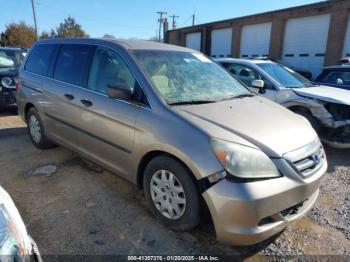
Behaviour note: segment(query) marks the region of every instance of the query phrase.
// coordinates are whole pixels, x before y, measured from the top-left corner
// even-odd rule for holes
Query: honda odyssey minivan
[[[234,245],[250,245],[268,238],[283,230],[291,222],[301,217],[312,207],[318,196],[320,183],[327,169],[327,161],[319,138],[307,120],[273,102],[254,94],[221,67],[199,52],[181,47],[150,42],[141,42],[94,39],[57,39],[37,42],[33,47],[20,72],[20,83],[17,98],[20,116],[27,122],[31,139],[37,148],[46,149],[56,145],[61,145],[129,180],[143,190],[151,211],[161,222],[175,230],[190,230],[198,225],[207,209],[210,214],[219,240]]]

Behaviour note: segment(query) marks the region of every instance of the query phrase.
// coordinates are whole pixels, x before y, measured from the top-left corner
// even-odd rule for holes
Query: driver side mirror
[[[264,94],[266,92],[264,88],[265,84],[263,80],[254,80],[252,83],[252,87],[258,88],[259,89],[259,93],[262,94]]]
[[[130,100],[132,99],[133,91],[131,90],[130,89],[127,84],[121,82],[117,82],[117,83],[107,85],[107,94],[110,98],[115,99],[126,100]]]

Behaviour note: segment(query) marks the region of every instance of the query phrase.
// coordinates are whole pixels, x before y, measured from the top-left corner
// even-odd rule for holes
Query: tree
[[[61,23],[60,23],[59,27],[56,28],[56,32],[52,31],[51,34],[52,37],[65,38],[75,38],[79,37],[84,38],[88,37],[88,34],[83,30],[81,25],[77,23],[75,19],[69,16],[63,21],[65,22]]]
[[[18,23],[11,23],[7,25],[6,24],[5,30],[1,35],[1,45],[3,46],[18,47],[24,47],[29,48],[36,39],[35,31],[34,27],[31,26],[26,24],[26,23],[22,21]]]
[[[50,38],[50,34],[48,32],[44,31],[40,34],[39,38],[40,40],[45,39],[49,39]]]

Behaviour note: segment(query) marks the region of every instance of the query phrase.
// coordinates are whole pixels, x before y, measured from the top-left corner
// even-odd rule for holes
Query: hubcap
[[[186,198],[184,190],[180,182],[175,175],[170,172],[166,170],[159,170],[153,174],[150,184],[150,191],[153,202],[155,206],[160,213],[167,218],[174,220],[180,218],[184,214],[186,206]]]
[[[29,118],[29,128],[31,136],[34,141],[34,142],[39,143],[41,139],[41,129],[40,124],[38,120],[35,115],[31,115]]]

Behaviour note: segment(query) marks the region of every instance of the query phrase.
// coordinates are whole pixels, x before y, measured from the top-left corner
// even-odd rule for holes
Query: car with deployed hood
[[[218,62],[253,91],[265,97],[286,107],[292,111],[303,116],[308,119],[323,141],[331,146],[339,148],[350,148],[350,91],[323,85],[315,84],[289,68],[277,63],[271,61],[238,59],[230,58],[215,59]]]
[[[24,223],[13,201],[7,192],[0,186],[0,251],[1,261],[16,261],[20,262],[29,261],[41,262],[42,260],[40,253],[36,244],[33,240],[28,233]]]
[[[61,145],[132,182],[143,190],[150,210],[159,221],[175,230],[189,230],[199,225],[204,214],[209,210],[219,240],[233,245],[248,245],[257,243],[278,233],[311,209],[317,198],[321,181],[327,169],[327,161],[323,148],[315,131],[306,119],[265,98],[257,96],[220,66],[199,52],[182,47],[146,41],[123,41],[107,39],[54,39],[35,42],[20,71],[20,84],[17,95],[19,115],[27,122],[29,135],[34,145],[41,149],[47,149],[55,145]]]
[[[15,101],[16,91],[16,87],[18,80],[18,70],[27,52],[27,49],[17,48],[12,48],[0,47],[0,107],[10,106],[12,105],[16,105],[16,99]]]

